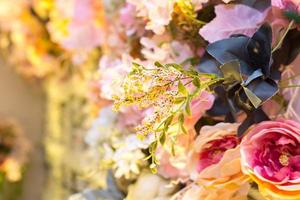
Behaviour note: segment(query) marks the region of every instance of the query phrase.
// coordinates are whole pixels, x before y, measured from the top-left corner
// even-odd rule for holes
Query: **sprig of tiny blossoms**
[[[175,144],[177,138],[179,134],[188,134],[184,126],[184,119],[186,115],[191,115],[190,105],[192,100],[199,95],[204,90],[209,90],[210,86],[224,80],[212,74],[208,74],[200,73],[192,69],[186,69],[182,66],[177,64],[169,64],[163,65],[157,61],[153,67],[149,68],[133,62],[132,70],[127,76],[122,84],[123,90],[123,95],[114,97],[114,109],[117,111],[123,106],[135,105],[141,109],[149,109],[150,114],[146,115],[141,124],[136,127],[136,131],[139,138],[143,139],[150,136],[154,138],[153,142],[149,145],[149,151],[150,155],[146,158],[151,160],[150,168],[155,172],[158,161],[154,155],[159,144],[164,145],[167,138],[171,140],[171,144]],[[179,128],[176,134],[168,132],[170,126],[176,124]],[[175,155],[174,145],[172,146],[172,151]]]

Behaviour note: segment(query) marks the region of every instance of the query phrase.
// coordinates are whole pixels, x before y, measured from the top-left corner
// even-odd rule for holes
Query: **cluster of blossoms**
[[[80,199],[99,198],[136,200],[140,199],[151,200],[171,199],[176,200],[242,200],[246,199],[295,200],[300,199],[300,124],[298,96],[299,78],[300,2],[296,0],[249,1],[245,0],[129,0],[122,1],[114,0],[66,0],[23,1],[21,9],[13,9],[11,24],[0,19],[0,27],[4,30],[1,36],[1,45],[17,49],[25,49],[17,58],[33,68],[30,73],[37,77],[45,77],[57,71],[64,71],[58,82],[64,80],[69,71],[90,71],[83,81],[89,80],[88,103],[93,110],[89,129],[82,142],[86,144],[82,154],[86,154],[89,170],[104,174],[108,177],[107,188],[82,192],[71,197],[71,199]],[[92,182],[95,177],[90,177],[84,181]],[[12,4],[0,2],[12,9]],[[99,60],[98,66],[94,66],[94,60]],[[36,67],[45,67],[41,72]]]

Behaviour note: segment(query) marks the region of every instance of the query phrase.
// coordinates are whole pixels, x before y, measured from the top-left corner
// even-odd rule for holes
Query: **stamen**
[[[289,154],[285,152],[281,154],[279,158],[279,161],[282,166],[288,166],[289,164]]]

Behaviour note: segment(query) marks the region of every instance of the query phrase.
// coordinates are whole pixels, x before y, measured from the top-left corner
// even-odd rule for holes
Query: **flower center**
[[[281,154],[279,158],[279,161],[282,166],[288,166],[289,164],[289,154],[285,152]]]

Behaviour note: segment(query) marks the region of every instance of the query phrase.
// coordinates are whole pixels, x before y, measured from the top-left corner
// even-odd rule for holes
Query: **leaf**
[[[164,133],[161,133],[160,138],[160,142],[163,146],[166,140],[166,132],[162,132]]]
[[[295,12],[291,12],[288,11],[284,12],[284,15],[288,18],[295,21],[296,23],[300,23],[300,15]]]
[[[165,65],[167,67],[172,67],[178,70],[179,71],[183,71],[183,67],[181,65],[174,63],[170,63]]]
[[[216,16],[213,20],[200,29],[199,33],[203,38],[211,43],[223,39],[228,38],[232,35],[237,34],[243,34],[248,36],[252,36],[261,23],[263,22],[265,15],[257,10],[253,8],[244,5],[236,4],[234,5],[219,5],[215,6],[215,10]]]
[[[220,66],[220,69],[222,72],[226,82],[230,83],[235,81],[242,82],[242,79],[240,65],[238,61],[239,60],[233,60],[233,61],[226,63],[225,64]]]
[[[175,116],[171,115],[165,120],[164,126],[166,127],[164,128],[165,130],[164,129],[165,133],[168,129],[173,120],[173,117]]]
[[[185,110],[188,115],[191,115],[192,114],[191,111],[190,105],[191,101],[191,97],[189,96],[188,95],[186,102]]]
[[[160,63],[157,61],[153,64],[156,66],[160,68],[161,68],[165,67]]]
[[[179,81],[178,84],[178,90],[181,94],[186,95],[188,95],[188,91],[181,81]]]
[[[201,86],[200,79],[197,77],[195,77],[192,82],[195,87],[200,88]]]
[[[179,104],[183,102],[186,98],[187,97],[177,97],[174,102],[175,104]]]
[[[255,108],[258,108],[262,102],[262,100],[257,97],[252,91],[245,87],[243,87],[244,90],[248,98],[251,102]]]

